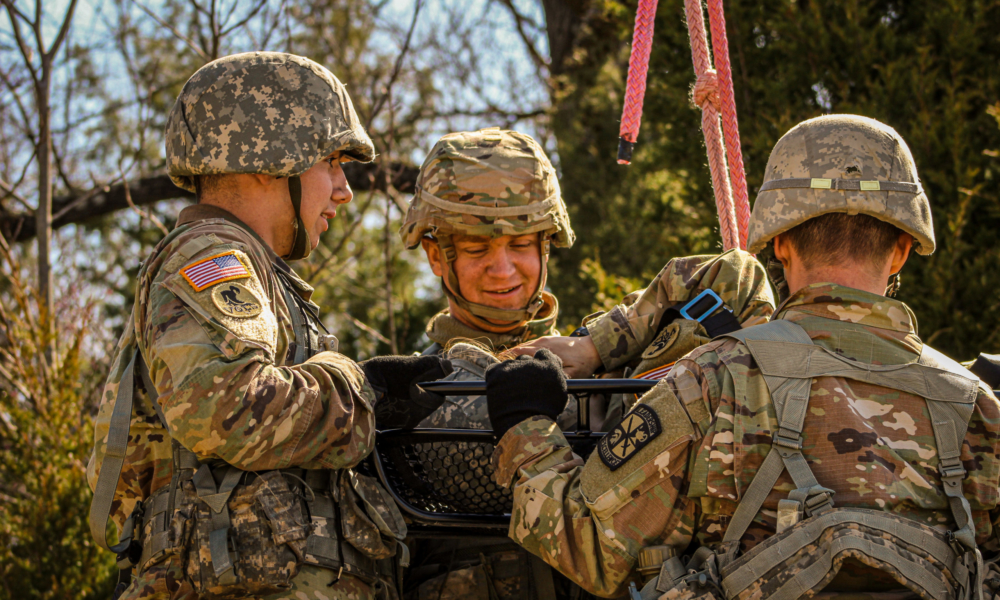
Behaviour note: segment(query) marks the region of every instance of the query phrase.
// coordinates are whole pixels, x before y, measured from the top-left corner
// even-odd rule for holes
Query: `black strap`
[[[687,318],[680,311],[687,309],[687,314],[700,321],[708,335],[712,338],[731,333],[741,329],[740,323],[728,306],[724,304],[715,308],[713,313],[706,317],[696,304],[699,298],[695,299],[684,303],[679,303],[666,309],[657,328],[657,334],[675,320]]]
[[[1000,387],[1000,355],[980,354],[970,368],[970,371],[993,389]]]

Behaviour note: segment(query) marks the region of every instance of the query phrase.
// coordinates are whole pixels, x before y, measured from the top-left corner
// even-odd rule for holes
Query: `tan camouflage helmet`
[[[541,231],[547,234],[557,247],[570,247],[575,239],[554,169],[542,148],[528,135],[495,127],[472,132],[451,133],[441,138],[429,153],[420,170],[416,190],[400,233],[407,249],[416,248],[423,237],[442,233],[497,237],[504,235],[522,235]]]
[[[776,144],[767,163],[764,180],[754,205],[749,227],[748,252],[759,253],[772,238],[813,218],[828,213],[866,214],[893,225],[913,236],[915,249],[919,254],[930,255],[936,248],[930,204],[920,183],[911,153],[904,140],[894,129],[873,119],[852,115],[827,115],[802,122],[786,133]]]
[[[406,247],[414,250],[424,237],[434,237],[448,262],[442,286],[450,299],[471,314],[469,318],[485,330],[495,330],[496,322],[516,324],[531,320],[543,305],[542,296],[546,279],[546,262],[550,244],[560,247],[571,247],[575,239],[554,168],[540,145],[527,134],[492,127],[472,132],[451,133],[441,138],[434,146],[421,167],[416,188],[400,233]],[[459,282],[452,266],[455,256],[452,235],[495,236],[542,233],[543,268],[539,286],[526,308],[519,310],[500,309],[472,303],[461,297]]]
[[[191,192],[195,191],[194,177],[198,175],[245,173],[290,177],[299,175],[335,151],[341,151],[358,161],[369,162],[374,158],[374,148],[357,115],[344,85],[325,67],[307,58],[281,52],[251,52],[224,57],[202,66],[185,84],[168,117],[166,133],[166,150],[169,174],[174,184]]]

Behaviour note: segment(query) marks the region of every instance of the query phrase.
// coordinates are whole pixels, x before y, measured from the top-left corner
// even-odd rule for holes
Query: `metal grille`
[[[512,492],[494,483],[491,461],[494,447],[491,431],[433,429],[406,431],[384,431],[378,433],[375,456],[375,465],[381,480],[404,512],[416,521],[431,525],[472,525],[505,526],[509,519],[512,503]],[[588,455],[599,435],[571,435],[569,437],[575,449],[584,456]]]
[[[453,514],[496,515],[509,514],[512,502],[511,491],[499,487],[492,481],[493,469],[489,461],[495,446],[489,442],[428,442],[401,446],[386,452],[387,464],[383,464],[389,480],[403,485],[394,486],[399,494],[413,507],[426,512]],[[410,469],[413,477],[419,480],[419,485],[406,485],[408,477],[403,474],[406,468]]]

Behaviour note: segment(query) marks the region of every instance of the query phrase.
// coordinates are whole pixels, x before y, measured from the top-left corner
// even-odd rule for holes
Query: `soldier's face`
[[[319,242],[321,236],[329,227],[328,220],[336,216],[338,206],[352,201],[353,193],[347,181],[341,164],[350,160],[339,152],[335,153],[315,165],[301,175],[302,200],[300,214],[309,234],[311,246],[314,250]]]
[[[493,238],[488,237],[457,235],[453,240],[456,251],[456,258],[453,265],[461,290],[454,290],[473,303],[504,309],[521,309],[527,305],[539,283],[542,269],[542,260],[539,233],[516,236],[509,235]],[[443,256],[435,242],[426,239],[425,250],[436,275],[441,276],[444,272]]]

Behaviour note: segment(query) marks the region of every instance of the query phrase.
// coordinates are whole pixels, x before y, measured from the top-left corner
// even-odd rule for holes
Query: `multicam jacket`
[[[312,290],[245,225],[223,209],[198,204],[182,210],[176,228],[156,248],[140,269],[136,307],[119,342],[97,419],[94,451],[88,466],[88,479],[93,489],[106,454],[110,418],[121,379],[137,345],[142,349],[166,424],[162,422],[141,383],[136,385],[128,449],[112,508],[112,518],[120,528],[135,504],[170,482],[172,471],[171,437],[195,453],[200,460],[220,460],[244,470],[256,471],[281,468],[340,469],[354,466],[371,452],[375,428],[372,407],[374,395],[357,364],[336,352],[319,352],[301,364],[294,364],[313,353],[294,343],[293,317],[315,326],[318,307],[309,300]]]
[[[637,445],[612,469],[600,458],[600,447],[586,463],[573,453],[556,425],[542,416],[526,420],[504,435],[493,457],[498,484],[514,487],[514,514],[508,535],[590,591],[609,596],[621,593],[634,578],[637,556],[643,547],[665,544],[684,552],[690,543],[712,544],[722,540],[729,518],[769,451],[777,420],[764,381],[747,348],[732,338],[723,338],[701,347],[680,360],[667,378],[643,397],[632,413],[646,409],[661,427]],[[906,393],[834,376],[813,379],[803,436],[803,452],[820,484],[835,491],[834,504],[889,512],[943,529],[954,527],[938,471],[937,451],[924,399]],[[795,292],[774,316],[800,324],[816,344],[848,358],[870,364],[901,364],[915,362],[922,349],[913,313],[900,301],[833,284],[815,284]],[[968,471],[963,490],[974,513],[977,544],[995,550],[998,512],[1000,405],[989,389],[981,388],[960,458]],[[785,472],[741,542],[744,552],[776,532],[776,503],[795,487]],[[736,398],[734,378],[745,378],[747,398]]]
[[[692,347],[681,348],[682,354],[676,354],[675,349],[664,344],[653,344],[669,334],[659,327],[664,314],[669,308],[692,299],[697,292],[710,288],[714,290],[744,328],[766,322],[774,311],[774,300],[764,267],[751,255],[741,250],[731,250],[719,255],[703,255],[671,259],[646,289],[628,295],[625,302],[586,323],[589,334],[597,349],[606,370],[612,371],[640,358],[657,358],[665,349],[678,358],[689,351]],[[699,337],[707,335],[702,329]]]

